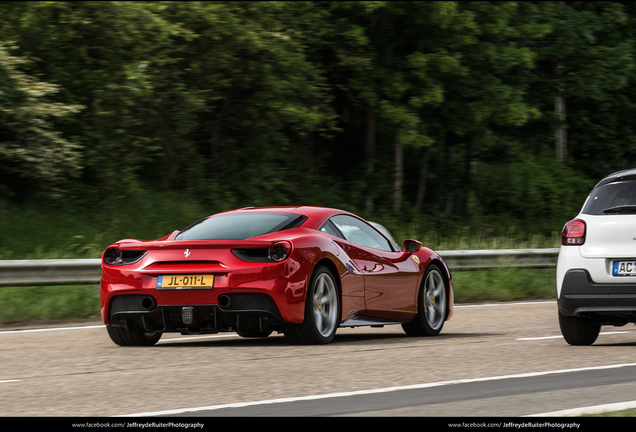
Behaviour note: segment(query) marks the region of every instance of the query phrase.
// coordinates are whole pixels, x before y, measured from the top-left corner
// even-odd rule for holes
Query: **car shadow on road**
[[[632,342],[628,342],[612,343],[599,343],[597,342],[592,345],[592,347],[631,347],[636,346],[636,341]]]
[[[352,345],[378,344],[387,345],[403,344],[407,342],[411,342],[420,344],[439,343],[443,343],[450,340],[459,340],[494,337],[504,335],[500,333],[444,333],[436,336],[426,337],[414,337],[398,333],[367,333],[355,333],[337,334],[332,342],[325,346]],[[188,340],[187,338],[177,341],[160,341],[156,346],[169,348],[182,347],[246,347],[269,346],[303,346],[289,343],[282,334],[273,335],[266,338],[242,338],[238,336],[232,337],[230,333],[227,338],[221,338],[215,339],[213,335],[208,339],[196,339]]]
[[[399,343],[403,343],[407,341],[422,343],[438,343],[458,339],[469,339],[484,338],[504,335],[499,333],[444,333],[436,336],[422,337],[415,337],[404,334],[374,334],[367,333],[363,334],[351,334],[337,335],[332,343],[364,343],[368,342]]]

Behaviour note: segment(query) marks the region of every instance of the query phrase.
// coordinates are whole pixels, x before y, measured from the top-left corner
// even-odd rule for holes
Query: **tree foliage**
[[[10,46],[0,44],[0,193],[12,196],[37,185],[39,189],[57,197],[61,191],[60,187],[65,177],[73,177],[78,173],[80,152],[77,145],[63,138],[59,131],[55,130],[52,119],[78,112],[82,107],[49,101],[49,97],[59,91],[58,86],[41,81],[20,71],[19,66],[27,61],[23,58],[12,56],[9,52]]]
[[[128,192],[142,187],[179,193],[214,210],[245,205],[311,204],[339,206],[373,215],[492,225],[523,223],[542,231],[556,230],[578,208],[591,184],[607,173],[633,165],[636,154],[636,132],[632,126],[635,70],[634,54],[636,6],[628,2],[454,2],[450,1],[280,2],[136,2],[1,2],[0,8],[0,194],[18,197],[65,192],[68,200],[88,204],[125,199]]]

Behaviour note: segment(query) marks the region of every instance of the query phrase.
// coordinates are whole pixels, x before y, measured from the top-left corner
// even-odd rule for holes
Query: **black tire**
[[[338,291],[338,285],[332,272],[326,267],[320,266],[314,272],[307,290],[304,320],[302,324],[287,324],[284,330],[284,335],[289,342],[296,344],[325,344],[332,341],[338,328],[340,316],[340,299]]]
[[[588,346],[593,344],[596,340],[600,332],[601,325],[595,322],[590,318],[574,316],[568,316],[564,315],[559,312],[558,314],[561,333],[568,344],[576,346]]]
[[[418,311],[417,315],[411,323],[402,324],[405,333],[410,336],[433,336],[438,335],[441,331],[447,316],[448,304],[448,286],[440,268],[435,264],[431,264],[426,270],[423,277],[418,297]]]
[[[123,346],[152,346],[156,344],[162,336],[162,332],[151,332],[153,333],[130,331],[123,327],[109,326],[108,324],[107,329],[108,333],[112,341],[118,345]]]

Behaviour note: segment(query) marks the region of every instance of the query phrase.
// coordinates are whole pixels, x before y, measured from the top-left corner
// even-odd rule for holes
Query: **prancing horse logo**
[[[184,253],[185,258],[188,258],[191,254],[192,253],[188,250],[190,249],[186,249],[186,251]]]

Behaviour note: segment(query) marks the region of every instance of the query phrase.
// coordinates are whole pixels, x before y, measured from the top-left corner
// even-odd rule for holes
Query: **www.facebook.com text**
[[[204,423],[195,422],[191,423],[185,422],[165,422],[153,421],[151,422],[95,422],[75,423],[71,426],[78,428],[93,428],[97,429],[104,428],[128,428],[141,429],[164,428],[187,429],[201,429],[204,427]]]
[[[515,422],[508,421],[504,422],[472,422],[450,423],[447,425],[451,428],[505,428],[526,429],[530,428],[569,429],[579,429],[581,423],[573,422],[568,422],[564,423],[560,422]]]

